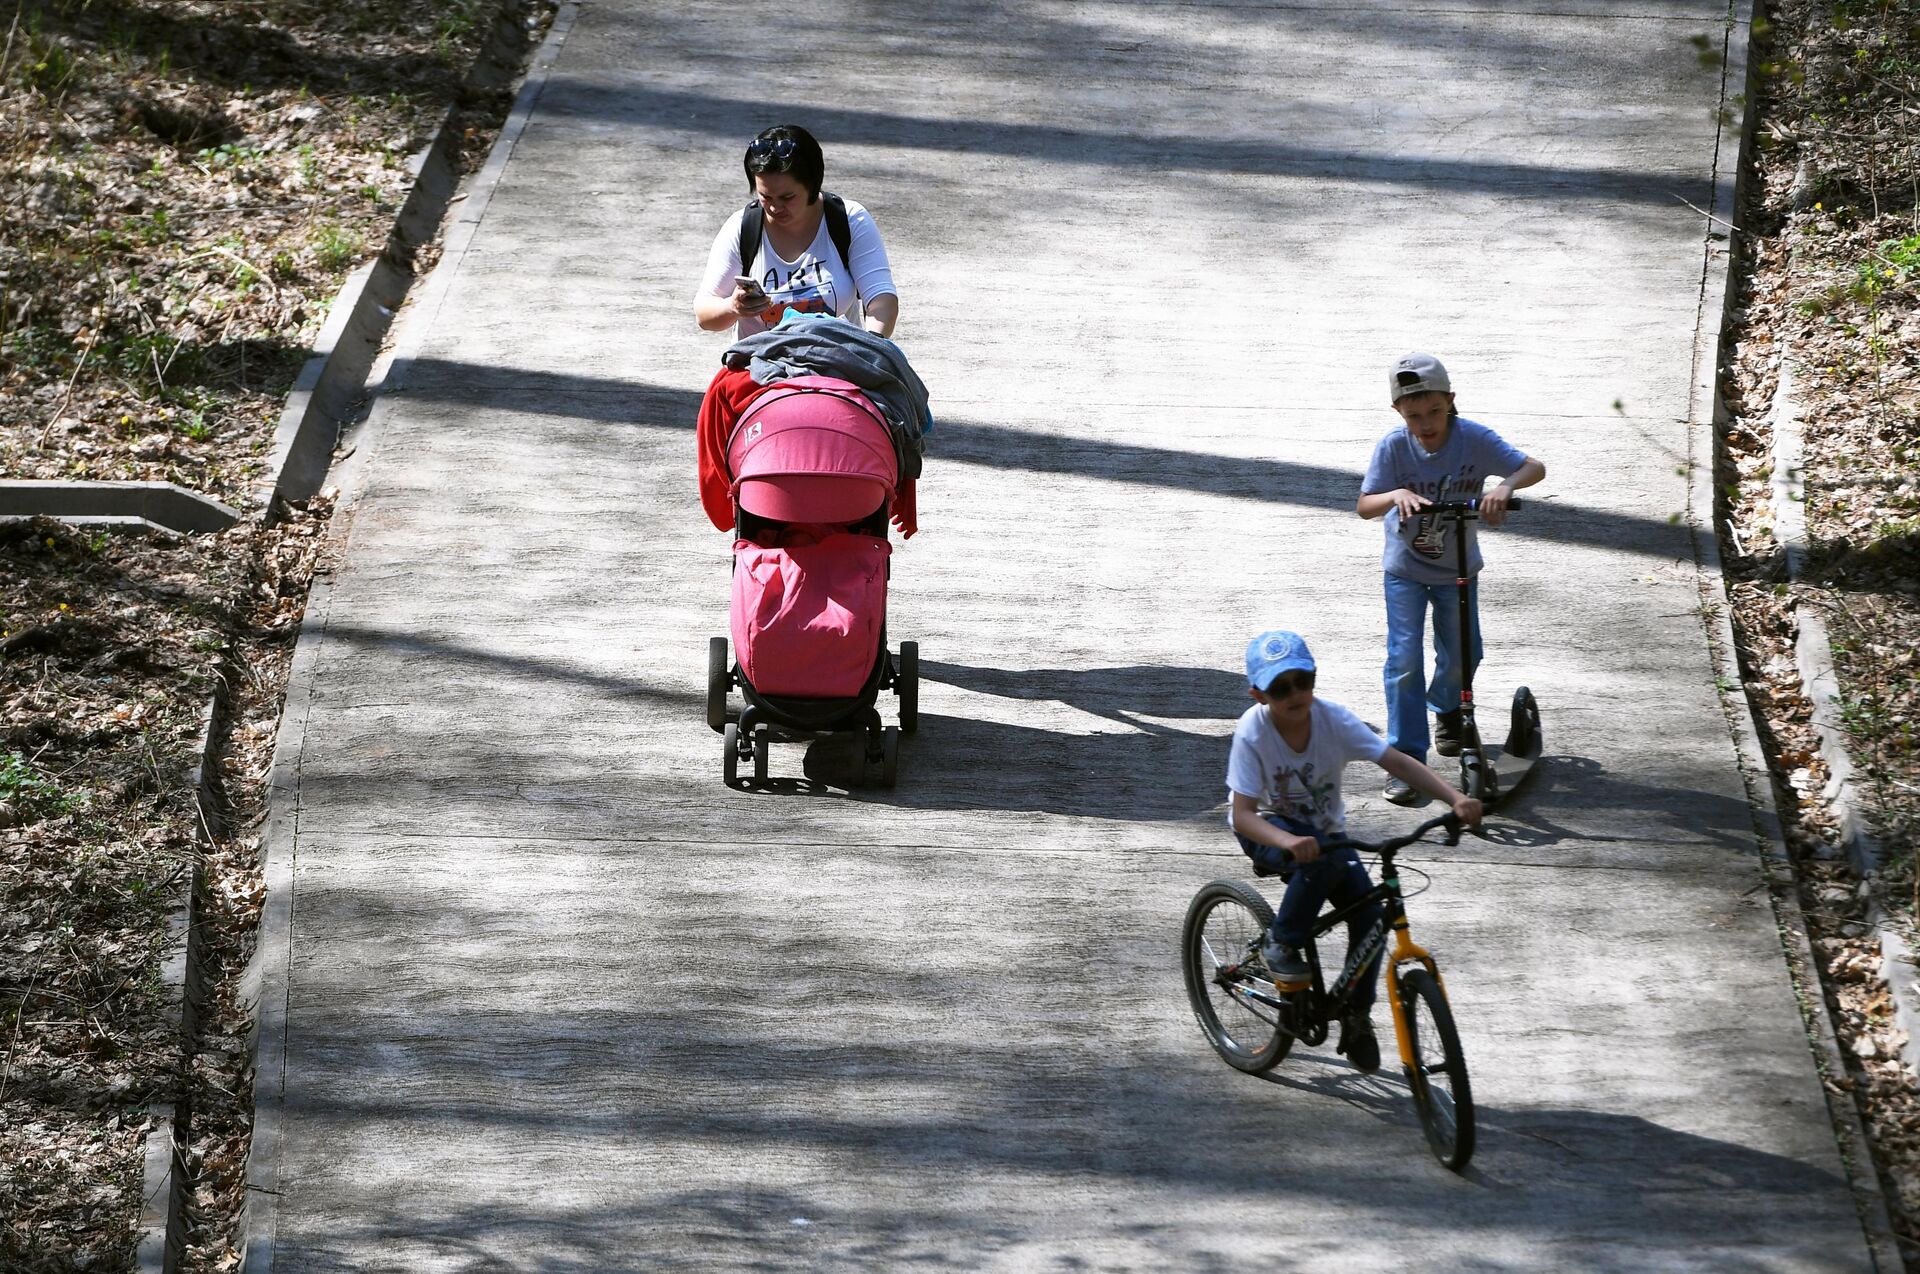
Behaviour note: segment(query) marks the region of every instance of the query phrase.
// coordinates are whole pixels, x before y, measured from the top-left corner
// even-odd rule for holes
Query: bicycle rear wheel
[[[1436,1157],[1450,1170],[1462,1172],[1473,1154],[1475,1135],[1474,1108],[1466,1065],[1448,1003],[1436,978],[1425,969],[1413,969],[1400,977],[1400,992],[1410,1034],[1409,1049],[1415,1065],[1406,1072],[1425,1134]]]
[[[1278,1064],[1289,1051],[1294,1037],[1279,1028],[1280,1010],[1250,997],[1253,988],[1272,995],[1271,984],[1235,976],[1239,966],[1250,958],[1272,920],[1272,911],[1258,891],[1239,882],[1220,880],[1204,886],[1190,904],[1183,927],[1182,946],[1183,972],[1192,1010],[1204,1035],[1223,1060],[1240,1071],[1259,1074]]]

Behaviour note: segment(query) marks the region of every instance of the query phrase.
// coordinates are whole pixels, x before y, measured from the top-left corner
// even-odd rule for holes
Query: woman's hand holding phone
[[[749,276],[735,276],[736,288],[734,299],[737,310],[743,315],[758,315],[770,308],[771,303],[758,282]]]

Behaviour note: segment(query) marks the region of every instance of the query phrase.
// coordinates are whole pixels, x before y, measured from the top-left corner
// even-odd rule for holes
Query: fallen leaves
[[[1730,415],[1717,482],[1730,551],[1725,554],[1742,675],[1759,719],[1824,992],[1850,1067],[1828,1084],[1859,1102],[1909,1263],[1920,1257],[1920,1087],[1904,1059],[1877,938],[1866,921],[1868,901],[1876,901],[1912,933],[1915,846],[1920,835],[1920,754],[1912,724],[1920,717],[1913,634],[1920,626],[1920,325],[1920,291],[1903,255],[1916,213],[1912,175],[1920,162],[1909,114],[1920,95],[1920,29],[1900,20],[1901,6],[1819,6],[1789,0],[1771,7],[1772,35],[1755,38],[1761,76],[1755,169],[1741,223],[1758,231],[1744,241],[1746,276],[1721,392]],[[1886,863],[1865,883],[1842,862],[1840,826],[1794,658],[1800,607],[1817,607],[1830,634],[1850,757]],[[1807,561],[1802,583],[1790,586],[1776,536],[1773,427],[1784,359],[1789,359],[1803,438]]]
[[[0,528],[0,1247],[0,1270],[125,1270],[132,1257],[150,1099],[186,1095],[196,1112],[188,1158],[196,1207],[184,1269],[231,1270],[252,1115],[247,1016],[234,995],[263,899],[256,838],[287,663],[331,507],[318,499],[269,529],[249,521],[215,537],[120,536],[41,523]],[[283,402],[334,293],[352,267],[381,246],[412,177],[406,163],[447,111],[484,32],[484,7],[467,0],[280,0],[268,7],[216,0],[47,0],[0,50],[0,202],[10,209],[0,241],[0,471],[11,477],[168,480],[242,507],[262,467]],[[204,925],[211,990],[191,1056],[183,1065],[177,1005],[157,979],[175,906],[195,864],[205,867]],[[216,669],[231,691],[215,765],[218,835],[208,848],[190,778]],[[492,93],[457,120],[461,156],[478,159],[497,127]]]

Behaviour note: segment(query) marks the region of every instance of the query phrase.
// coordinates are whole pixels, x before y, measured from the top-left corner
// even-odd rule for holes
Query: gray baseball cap
[[[1395,402],[1407,395],[1424,392],[1452,392],[1447,370],[1431,353],[1411,352],[1397,359],[1389,369],[1390,401]]]

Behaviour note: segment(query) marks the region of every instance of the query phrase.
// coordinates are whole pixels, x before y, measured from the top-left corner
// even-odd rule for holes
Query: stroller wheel
[[[726,709],[731,680],[727,637],[710,637],[706,713],[707,724],[715,731],[723,731],[727,722]]]
[[[917,730],[918,705],[918,643],[913,641],[904,641],[900,644],[896,687],[899,703],[900,730],[911,735]]]
[[[763,783],[767,780],[770,751],[769,732],[766,726],[759,726],[754,730],[752,746],[753,750],[753,776],[756,783]]]
[[[723,729],[723,772],[726,783],[730,786],[738,785],[738,728],[735,723],[726,722]]]
[[[897,779],[900,730],[891,726],[884,729],[882,737],[882,764],[881,785],[888,789],[895,788]]]

